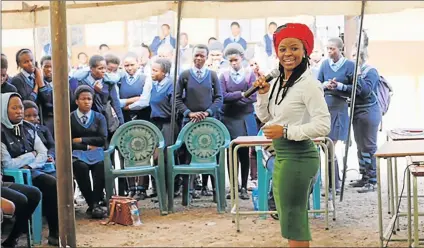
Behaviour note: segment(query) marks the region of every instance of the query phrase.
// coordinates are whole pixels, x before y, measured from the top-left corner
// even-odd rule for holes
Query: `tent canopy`
[[[204,18],[237,19],[262,18],[268,16],[284,16],[286,17],[300,15],[360,15],[361,1],[258,1],[226,0],[224,1],[187,1],[183,3],[182,14],[182,18]],[[163,14],[168,11],[177,11],[178,1],[146,1],[142,2],[124,1],[67,1],[67,24],[74,25],[92,23],[100,23],[112,21],[122,21],[143,19],[152,16]],[[49,26],[49,1],[2,1],[2,29],[19,29]],[[424,1],[369,1],[366,4],[365,14],[372,14],[396,12],[412,8],[424,8]],[[243,10],[244,11],[234,12],[235,9]]]

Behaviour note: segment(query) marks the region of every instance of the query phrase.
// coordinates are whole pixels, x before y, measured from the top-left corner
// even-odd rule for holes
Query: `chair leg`
[[[213,176],[215,181],[215,184],[217,188],[215,191],[216,197],[215,197],[217,201],[217,207],[218,213],[223,213],[225,211],[225,207],[224,203],[221,202],[221,189],[219,174],[218,169],[215,169],[215,172]]]
[[[166,199],[165,190],[163,186],[163,180],[160,179],[158,175],[159,174],[156,170],[153,175],[155,179],[157,193],[158,197],[159,204],[161,215],[167,215],[167,208],[166,203],[165,205]]]
[[[31,224],[32,234],[33,244],[40,245],[42,242],[42,226],[43,222],[42,217],[42,200],[40,200],[40,201],[32,216],[32,226]]]
[[[109,202],[113,194],[113,190],[115,187],[115,178],[108,175],[106,175],[105,180],[105,182],[106,202]],[[108,211],[109,210],[109,204],[107,204]]]
[[[183,206],[187,206],[189,205],[190,197],[190,187],[191,183],[190,176],[192,175],[183,175],[183,189],[182,200],[182,204]]]
[[[168,213],[174,213],[174,184],[175,176],[172,170],[169,170],[167,173],[167,179],[168,197]]]

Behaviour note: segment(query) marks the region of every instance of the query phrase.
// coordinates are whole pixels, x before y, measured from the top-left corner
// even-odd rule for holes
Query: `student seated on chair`
[[[1,210],[3,214],[11,215],[15,217],[15,221],[12,229],[8,236],[2,243],[2,247],[8,248],[17,246],[18,240],[21,235],[25,230],[32,215],[38,205],[41,198],[41,193],[39,189],[33,186],[11,183],[6,183],[1,185]]]
[[[105,117],[99,113],[91,110],[93,102],[94,93],[91,87],[84,85],[77,87],[75,93],[75,102],[79,108],[71,113],[71,131],[73,155],[73,173],[83,196],[88,204],[87,214],[94,219],[103,218],[106,213],[99,204],[103,197],[103,192],[105,184],[104,173],[104,153],[103,153],[107,138],[107,126]],[[91,189],[90,170],[93,178],[93,190]]]
[[[47,149],[43,144],[34,126],[30,123],[24,120],[24,109],[20,95],[16,93],[7,93],[2,94],[1,137],[1,162],[3,168],[18,169],[27,169],[31,170],[32,184],[42,192],[43,199],[42,204],[42,208],[47,220],[49,227],[49,231],[48,244],[57,246],[59,243],[57,194],[56,177],[45,173],[41,170],[44,166],[47,160]]]
[[[46,126],[42,125],[40,125],[40,121],[38,107],[35,103],[31,101],[25,100],[24,102],[23,100],[24,110],[24,120],[28,122],[33,124],[37,131],[37,133],[44,145],[48,150],[47,154],[48,158],[47,157],[47,162],[54,162],[55,160],[55,142],[52,135],[50,131]]]

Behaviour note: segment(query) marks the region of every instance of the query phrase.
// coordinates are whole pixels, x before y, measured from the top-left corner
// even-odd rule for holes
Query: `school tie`
[[[129,78],[129,83],[132,84],[134,80],[134,78],[135,77],[131,76]]]
[[[201,79],[202,72],[199,70],[198,69],[197,74],[198,79]]]
[[[81,118],[82,123],[85,125],[87,123],[88,117],[85,115],[84,114]]]
[[[31,81],[32,82],[34,78],[33,78],[31,74],[30,76],[28,76],[29,81]]]

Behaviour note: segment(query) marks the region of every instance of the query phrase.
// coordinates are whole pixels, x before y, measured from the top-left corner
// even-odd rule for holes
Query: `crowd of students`
[[[119,126],[132,120],[140,119],[150,121],[162,131],[167,146],[172,144],[176,137],[170,137],[170,130],[174,128],[176,134],[188,121],[197,122],[211,116],[222,121],[228,129],[232,139],[241,136],[256,136],[260,124],[254,113],[255,95],[244,97],[244,93],[257,79],[273,68],[267,64],[260,68],[257,59],[258,55],[251,56],[246,48],[246,41],[240,37],[240,25],[235,21],[231,26],[232,36],[222,43],[211,37],[207,45],[200,44],[190,47],[187,34],[181,33],[180,61],[175,66],[175,38],[171,37],[169,25],[161,25],[162,35],[154,38],[151,46],[143,45],[119,59],[104,43],[99,48],[99,53],[90,57],[83,53],[78,54],[79,64],[70,71],[69,81],[72,148],[74,177],[88,206],[87,213],[91,218],[103,218],[106,214],[104,194],[104,149]],[[25,229],[22,223],[29,218],[41,198],[31,192],[41,191],[43,200],[43,212],[47,218],[49,226],[48,242],[52,245],[58,245],[58,226],[56,180],[55,173],[43,169],[46,162],[55,162],[54,146],[52,60],[50,55],[42,56],[38,69],[31,49],[21,49],[16,54],[16,63],[21,72],[10,78],[7,73],[9,59],[2,54],[1,62],[2,120],[2,168],[31,168],[34,187],[14,184],[2,186],[2,197],[15,203],[17,221],[11,234],[3,243],[5,247],[14,247],[16,240]],[[344,140],[347,108],[345,92],[349,93],[351,83],[348,79],[354,65],[341,55],[342,41],[337,38],[329,41],[329,59],[315,63],[319,69],[318,78],[325,89],[327,102],[332,116],[332,141]],[[255,152],[247,148],[239,150],[241,178],[240,199],[249,199],[248,189],[255,186],[257,178]],[[140,199],[156,196],[155,189],[148,197],[149,177],[119,179],[118,195],[127,195]],[[208,189],[208,175],[193,177],[191,197],[211,196],[216,188]],[[272,42],[272,35],[277,27],[276,23],[269,23],[269,33],[264,36],[263,54],[274,66],[278,66]],[[367,90],[375,90],[376,82],[370,73],[377,73],[371,70],[362,79],[358,98],[366,102],[374,101]],[[366,166],[363,184],[373,182],[371,163],[365,159],[374,154],[363,141],[359,153]],[[171,127],[172,96],[175,92],[178,127]],[[182,185],[181,180],[176,180],[175,196],[180,195]],[[189,154],[182,152],[178,158],[181,163],[189,161]],[[173,85],[175,70],[178,70],[176,89]],[[371,113],[358,111],[358,117]],[[5,175],[2,181],[12,181]],[[90,171],[92,175],[93,188],[90,181]],[[355,139],[362,135],[355,133]],[[19,197],[26,200],[15,200]],[[249,170],[251,179],[249,185]]]

